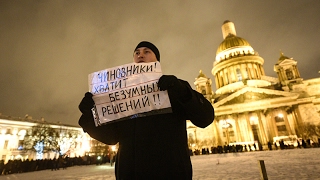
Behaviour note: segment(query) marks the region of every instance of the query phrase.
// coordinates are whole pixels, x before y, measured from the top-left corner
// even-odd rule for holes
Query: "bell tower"
[[[274,70],[277,74],[279,81],[281,84],[283,90],[287,91],[291,91],[295,89],[303,84],[302,80],[303,80],[300,76],[299,69],[298,71],[297,65],[297,61],[292,58],[289,58],[286,56],[281,52],[280,55],[280,57],[278,61],[274,66]]]
[[[196,78],[195,79],[194,85],[196,86],[196,91],[202,94],[211,102],[213,94],[212,87],[212,81],[211,79],[206,77],[207,76],[203,74],[202,70],[200,70],[199,73],[198,77]]]

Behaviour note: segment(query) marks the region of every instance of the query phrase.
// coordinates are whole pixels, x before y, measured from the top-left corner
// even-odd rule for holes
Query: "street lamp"
[[[187,129],[193,129],[195,137],[195,145],[192,145],[192,147],[196,147],[197,148],[198,147],[197,140],[197,132],[196,134],[197,127],[192,125],[190,127],[189,125]]]
[[[226,136],[227,140],[227,144],[231,143],[230,142],[229,132],[229,128],[233,127],[232,126],[228,121],[230,120],[223,120],[222,123],[223,121],[222,125],[222,129],[226,130],[225,131]]]
[[[116,150],[116,145],[112,145],[114,146],[111,146],[111,149],[114,153]]]

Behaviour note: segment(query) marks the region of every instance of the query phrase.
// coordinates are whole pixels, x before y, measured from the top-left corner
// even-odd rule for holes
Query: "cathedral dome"
[[[236,47],[240,47],[247,46],[251,47],[248,41],[240,37],[236,36],[232,34],[229,34],[219,46],[216,53],[217,54],[221,52],[230,48]]]
[[[247,56],[255,55],[256,53],[247,40],[237,36],[234,24],[230,21],[225,21],[221,28],[222,30],[223,37],[224,39],[219,46],[216,52],[216,59],[215,64],[220,63],[220,62],[234,57],[243,56]]]

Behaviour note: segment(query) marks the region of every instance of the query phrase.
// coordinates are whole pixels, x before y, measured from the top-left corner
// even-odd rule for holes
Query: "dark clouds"
[[[87,75],[92,72],[110,67],[132,62],[132,56],[133,48],[142,40],[147,40],[156,44],[160,50],[162,67],[165,74],[174,74],[180,78],[189,81],[191,85],[201,68],[208,77],[214,79],[211,73],[216,51],[222,40],[221,25],[226,19],[235,23],[237,35],[247,40],[252,46],[265,60],[264,68],[268,76],[277,76],[273,71],[273,66],[277,61],[280,55],[280,49],[287,56],[298,60],[298,65],[301,75],[304,79],[319,77],[319,48],[320,30],[319,15],[320,2],[308,0],[294,2],[290,0],[256,1],[249,0],[239,1],[166,1],[158,0],[154,1],[130,0],[115,1],[107,0],[102,1],[69,0],[61,1],[55,0],[43,1],[39,0],[11,1],[0,0],[0,49],[1,71],[0,113],[7,115],[19,117],[28,114],[37,119],[43,117],[48,121],[55,122],[59,121],[76,125],[80,114],[77,107],[84,93],[88,90]]]

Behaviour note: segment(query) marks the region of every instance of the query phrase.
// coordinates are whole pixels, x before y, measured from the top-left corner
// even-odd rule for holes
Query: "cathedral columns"
[[[260,65],[256,63],[258,75],[258,79],[261,79],[262,74],[260,70]]]
[[[248,112],[246,112],[244,113],[247,125],[248,133],[248,139],[249,137],[248,141],[254,141],[252,127],[251,129],[251,125]]]
[[[282,81],[282,77],[280,72],[276,71],[278,72],[276,72],[280,80],[280,83]]]
[[[255,79],[259,79],[260,75],[257,69],[257,65],[255,62],[253,65],[253,70],[255,78]]]
[[[238,115],[234,114],[232,116],[235,121],[235,123],[237,135],[236,138],[237,136],[237,142],[243,142],[244,141],[243,136],[241,133],[239,125]]]
[[[281,69],[280,74],[281,72],[282,80],[287,80],[286,74],[285,73],[283,69]]]
[[[242,79],[243,80],[247,78],[245,75],[245,67],[246,69],[245,65],[241,64],[240,63],[240,68],[239,68],[241,73]]]
[[[263,69],[262,65],[258,65],[260,66],[260,70],[263,76],[265,75],[264,68]]]
[[[255,62],[253,65],[253,69],[255,77],[255,79],[259,79],[260,75],[260,72],[258,70],[257,65]]]
[[[298,110],[295,108],[294,108],[292,112],[293,116],[296,121],[297,127],[296,125],[297,129],[297,136],[302,137],[302,132],[303,122],[301,121],[302,119],[301,115],[300,115]]]
[[[252,75],[251,68],[251,64],[247,64],[247,65],[248,79],[252,79],[253,78]]]
[[[268,142],[266,135],[264,126],[262,122],[263,122],[264,119],[265,121],[265,117],[262,121],[262,117],[264,117],[263,113],[261,112],[263,111],[257,111],[257,112],[259,127],[261,135],[260,137],[261,137],[262,144],[267,144],[267,140]]]
[[[219,73],[218,75],[217,73],[218,77],[218,86],[219,88],[223,86],[223,84],[222,80]]]
[[[277,127],[275,121],[275,116],[276,118],[275,111],[272,111],[269,115],[269,120],[271,129],[271,133],[272,137],[278,136],[278,132]]]
[[[222,128],[219,126],[219,121],[222,119],[220,117],[216,117],[216,120],[213,121],[215,124],[217,134],[217,138],[216,139],[218,143],[218,145],[223,145],[222,140],[223,133],[221,133]]]
[[[220,138],[218,137],[220,137],[219,132],[217,126],[217,120],[216,120],[212,123],[213,125],[213,130],[214,134],[213,132],[214,135],[213,140],[214,146],[218,146],[221,142]]]
[[[252,79],[255,79],[256,78],[256,74],[254,68],[254,64],[250,63],[251,68],[250,66],[251,75]]]
[[[287,116],[287,112],[282,108],[281,107],[281,112],[283,115],[284,121],[287,131],[289,135],[293,135],[292,131],[291,130],[290,124],[289,124]]]
[[[288,113],[287,114],[288,122],[289,122],[291,129],[291,131],[294,135],[297,134],[296,127],[297,127],[296,120],[295,120],[292,112]]]
[[[214,77],[215,79],[216,87],[219,88],[220,88],[218,78],[216,74]]]
[[[268,111],[264,111],[266,110],[262,111],[261,112],[261,117],[264,119],[262,119],[264,127],[265,127],[265,130],[267,141],[272,141],[270,142],[274,141],[272,139],[275,134],[274,131],[274,127],[272,125],[270,115],[269,116]]]
[[[231,74],[230,69],[230,67],[228,68],[227,69],[226,75],[228,80],[228,84],[231,84],[232,82]]]
[[[296,65],[294,65],[294,67],[297,73],[298,77],[299,78],[300,78],[300,74],[298,70]]]
[[[218,71],[215,75],[216,81],[217,87],[216,85],[217,89],[221,87],[220,78],[219,72]]]
[[[221,86],[220,87],[224,86],[226,83],[225,84],[224,72],[222,71],[220,71],[219,74],[221,81]]]
[[[231,66],[230,69],[231,79],[231,83],[233,83],[237,81],[236,73],[235,66]]]

